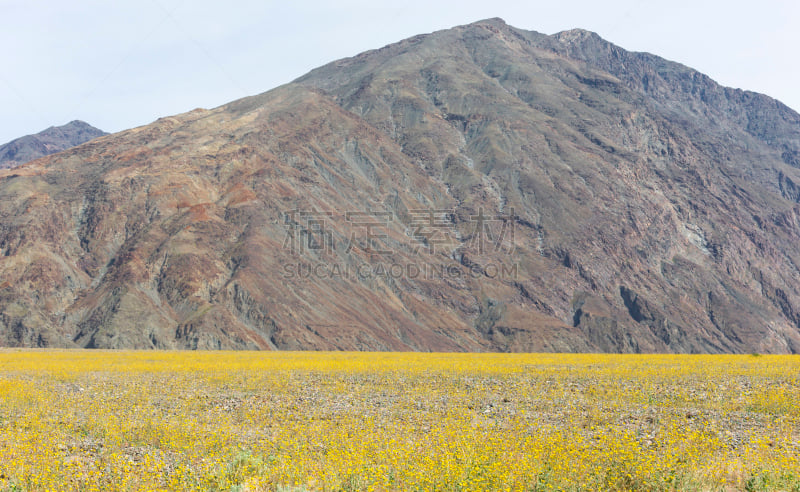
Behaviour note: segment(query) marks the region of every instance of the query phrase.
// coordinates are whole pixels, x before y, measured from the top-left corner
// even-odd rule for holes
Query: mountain
[[[0,169],[9,169],[41,157],[56,153],[81,144],[93,139],[108,134],[82,121],[76,120],[58,127],[51,127],[36,134],[22,137],[0,146]]]
[[[674,352],[800,352],[800,114],[761,94],[722,87],[690,68],[648,54],[628,52],[587,31],[573,30],[550,36],[511,27],[497,18],[413,38],[323,66],[287,85],[210,110],[201,109],[114,134],[0,174],[0,343],[12,346],[73,346],[97,348],[198,348]]]

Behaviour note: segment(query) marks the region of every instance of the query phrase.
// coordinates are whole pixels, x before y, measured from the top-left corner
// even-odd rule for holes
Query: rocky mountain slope
[[[586,31],[574,30],[550,36],[514,28],[495,18],[410,39],[321,67],[285,86],[211,110],[197,110],[97,140],[0,174],[0,345],[117,348],[199,348],[685,352],[800,352],[800,115],[767,96],[721,87],[700,73],[649,54],[630,53]]]
[[[108,134],[82,121],[76,120],[61,126],[48,128],[34,135],[27,135],[0,146],[0,169],[9,169],[41,157],[53,154],[86,142],[90,140]]]

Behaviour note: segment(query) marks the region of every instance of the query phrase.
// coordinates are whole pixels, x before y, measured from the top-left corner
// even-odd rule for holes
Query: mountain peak
[[[62,126],[62,128],[65,127],[91,128],[95,128],[93,126],[86,122],[82,120],[77,120],[77,119],[71,121],[65,125]]]
[[[24,136],[0,146],[0,169],[6,169],[16,167],[38,158],[56,153],[81,144],[100,136],[107,135],[104,131],[98,129],[81,120],[74,120],[64,125],[58,126],[52,126],[36,134]]]
[[[278,89],[209,110],[173,116],[44,159],[22,171],[0,173],[0,345],[51,345],[102,348],[201,348],[671,352],[800,352],[800,258],[800,117],[764,96],[728,90],[695,71],[652,55],[628,52],[583,29],[547,36],[489,19],[413,38],[326,65]]]
[[[491,18],[480,20],[468,25],[491,25],[497,27],[509,27],[505,20],[499,17]]]

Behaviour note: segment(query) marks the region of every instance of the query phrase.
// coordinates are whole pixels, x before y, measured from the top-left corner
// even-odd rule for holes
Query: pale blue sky
[[[201,107],[209,108],[286,83],[319,65],[412,36],[492,17],[503,17],[510,25],[549,34],[574,27],[586,28],[629,50],[648,51],[698,69],[723,84],[766,93],[800,111],[800,69],[797,52],[800,47],[800,2],[765,0],[759,2],[682,0],[655,3],[643,0],[583,1],[576,0],[511,2],[500,0],[442,2],[415,0],[392,2],[350,0],[333,4],[323,2],[168,0],[77,0],[73,2],[46,0],[0,0],[0,61],[0,143],[78,118],[109,132],[150,123],[157,118]]]

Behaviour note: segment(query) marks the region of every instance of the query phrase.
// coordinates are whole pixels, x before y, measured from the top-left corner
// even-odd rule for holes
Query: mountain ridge
[[[209,110],[197,110],[103,138],[0,175],[0,336],[1,344],[109,348],[198,348],[676,352],[800,352],[800,255],[794,246],[800,238],[800,171],[791,163],[798,133],[797,114],[767,97],[724,88],[689,69],[648,54],[629,53],[581,30],[551,36],[513,28],[498,18],[407,39],[320,67],[286,85]]]
[[[0,169],[14,168],[35,159],[61,151],[84,143],[95,138],[108,134],[80,120],[74,120],[62,126],[52,126],[36,134],[28,135],[18,138],[0,146]]]

